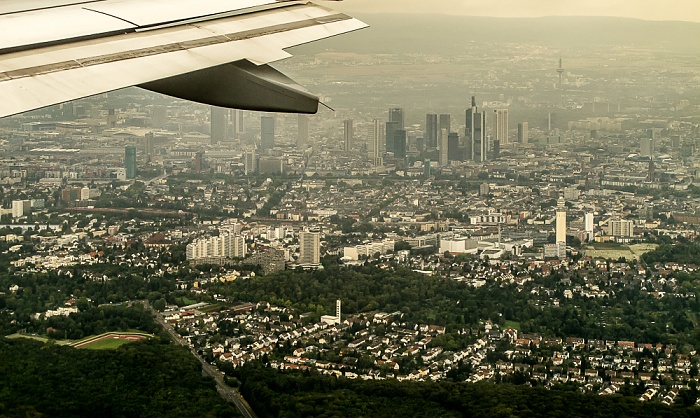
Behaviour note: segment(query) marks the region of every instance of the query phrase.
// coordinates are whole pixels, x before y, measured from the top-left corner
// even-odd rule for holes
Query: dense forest
[[[65,347],[23,339],[0,339],[0,417],[202,417],[233,417],[240,416],[234,406],[226,404],[217,394],[213,380],[202,377],[200,363],[184,348],[165,343],[158,339],[123,345],[115,350],[90,350]]]
[[[481,321],[489,319],[502,325],[507,321],[517,322],[522,332],[534,332],[549,336],[575,336],[585,338],[638,341],[651,343],[692,344],[700,346],[700,334],[694,328],[695,312],[700,311],[700,304],[697,298],[667,297],[658,299],[632,288],[621,288],[613,297],[599,298],[576,297],[569,299],[563,298],[563,291],[570,286],[560,284],[561,276],[557,273],[540,277],[520,288],[516,285],[493,282],[476,289],[453,280],[423,275],[404,268],[385,270],[371,266],[343,269],[331,267],[314,272],[299,272],[287,271],[264,277],[213,287],[217,293],[226,294],[238,300],[257,302],[263,300],[279,306],[292,306],[303,312],[311,312],[317,315],[334,313],[335,299],[342,299],[344,315],[377,311],[402,312],[401,321],[409,324],[428,323],[446,326],[448,333],[475,326]],[[531,291],[544,288],[551,294],[537,302]],[[560,300],[559,307],[545,302],[551,297]],[[583,283],[583,279],[574,277],[573,284]]]
[[[237,375],[242,382],[241,391],[260,417],[358,417],[362,416],[383,417],[407,416],[412,417],[559,417],[700,417],[700,408],[668,407],[658,403],[643,404],[632,397],[581,394],[574,386],[560,385],[550,389],[521,385],[484,383],[470,384],[447,382],[399,382],[395,380],[375,381],[354,380],[296,372],[280,372],[264,367],[259,363],[251,363],[238,370]]]
[[[680,238],[678,243],[674,244],[663,244],[653,251],[647,253],[642,256],[642,260],[648,264],[672,262],[690,264],[700,264],[700,240],[686,241]]]

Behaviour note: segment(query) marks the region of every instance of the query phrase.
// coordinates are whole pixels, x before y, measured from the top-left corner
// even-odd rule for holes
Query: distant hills
[[[694,53],[700,52],[700,23],[667,21],[650,21],[613,17],[577,17],[501,18],[440,15],[390,14],[352,14],[370,25],[370,28],[328,40],[299,47],[296,53],[315,53],[330,49],[366,53],[410,52],[447,54],[471,41],[480,42],[536,44],[565,49],[586,49],[607,46],[621,46],[633,48],[648,48],[671,52]]]

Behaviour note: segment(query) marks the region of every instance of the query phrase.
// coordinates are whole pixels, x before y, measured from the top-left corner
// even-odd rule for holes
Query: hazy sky
[[[510,17],[533,17],[557,15],[576,16],[611,16],[626,17],[650,20],[678,20],[700,22],[700,0],[346,0],[328,5],[333,8],[351,13],[361,11],[373,13],[386,12],[419,13],[434,13],[479,16]]]

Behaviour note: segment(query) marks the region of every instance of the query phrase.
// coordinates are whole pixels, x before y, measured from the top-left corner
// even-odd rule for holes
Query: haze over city
[[[515,18],[553,16],[599,16],[622,17],[649,20],[664,20],[700,22],[700,7],[692,0],[674,0],[662,2],[650,0],[593,0],[584,2],[572,0],[502,0],[489,2],[456,0],[442,0],[435,2],[429,2],[422,0],[387,0],[383,1],[363,0],[347,0],[336,5],[337,9],[353,13],[402,13],[437,14]]]

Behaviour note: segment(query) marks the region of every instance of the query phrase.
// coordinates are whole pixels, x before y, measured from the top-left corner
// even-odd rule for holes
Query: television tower
[[[559,61],[559,67],[557,68],[558,78],[559,76],[558,85],[559,89],[561,89],[562,85],[562,76],[564,72],[564,70],[562,67],[562,59],[560,56]]]

